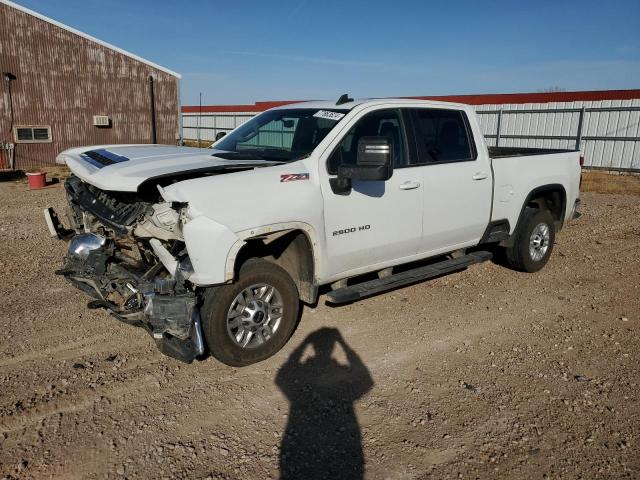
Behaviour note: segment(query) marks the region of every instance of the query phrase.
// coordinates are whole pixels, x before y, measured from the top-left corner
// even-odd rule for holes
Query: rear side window
[[[412,109],[412,117],[414,121],[416,138],[419,150],[420,163],[435,163],[475,160],[475,152],[470,137],[468,123],[463,112],[454,110],[430,109]]]

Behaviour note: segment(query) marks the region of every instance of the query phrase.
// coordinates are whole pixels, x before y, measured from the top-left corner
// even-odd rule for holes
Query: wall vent
[[[102,127],[109,126],[110,124],[110,120],[108,116],[104,115],[94,115],[93,118],[93,125],[96,126]]]

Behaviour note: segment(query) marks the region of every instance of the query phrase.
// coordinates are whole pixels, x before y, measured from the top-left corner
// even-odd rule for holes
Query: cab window
[[[369,113],[362,118],[349,130],[331,156],[328,162],[328,170],[330,174],[336,174],[339,165],[356,165],[357,148],[360,138],[370,136],[388,137],[392,144],[394,168],[403,167],[409,165],[402,117],[400,111],[396,109],[385,109]]]
[[[424,109],[412,109],[412,115],[419,151],[420,163],[442,163],[475,160],[475,154],[469,132],[468,123],[463,112],[455,110],[435,109],[422,108]]]

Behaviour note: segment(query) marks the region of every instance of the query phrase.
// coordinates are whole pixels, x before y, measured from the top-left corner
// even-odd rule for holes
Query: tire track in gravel
[[[59,354],[62,354],[71,350],[75,350],[92,346],[101,343],[99,342],[113,336],[112,334],[104,333],[87,337],[81,340],[66,343],[53,347],[48,347],[44,349],[30,352],[25,354],[17,355],[7,359],[0,359],[0,368],[10,367],[16,365],[35,361],[44,360],[50,363],[52,355],[55,360],[60,358]]]
[[[113,395],[118,395],[121,397],[128,394],[142,393],[148,388],[155,379],[151,379],[149,375],[141,378],[137,377],[135,382],[128,386],[121,386],[109,392],[105,392],[100,394],[90,393],[86,391],[73,393],[73,401],[68,401],[63,398],[58,401],[48,402],[43,405],[38,405],[16,415],[10,416],[6,416],[0,420],[0,433],[8,433],[23,429],[38,423],[50,417],[61,414],[77,413],[88,409],[105,397]]]
[[[114,386],[93,389],[85,388],[68,392],[58,399],[42,402],[17,413],[0,418],[0,432],[12,432],[40,422],[45,419],[63,413],[76,413],[86,410],[104,398],[121,403],[129,396],[140,399],[139,395],[144,393],[143,398],[154,398],[149,393],[150,387],[158,382],[158,375],[153,373],[141,373],[133,377],[129,377],[125,382],[121,382]]]
[[[74,413],[81,414],[105,399],[114,410],[122,409],[131,404],[153,403],[157,400],[168,403],[173,395],[182,395],[185,391],[196,392],[200,390],[204,396],[222,385],[234,385],[240,388],[242,384],[261,378],[263,373],[260,369],[247,374],[216,378],[214,383],[208,382],[200,386],[194,386],[193,379],[189,376],[184,376],[176,381],[167,382],[159,370],[151,371],[155,367],[174,361],[161,357],[158,353],[151,358],[142,362],[135,363],[132,368],[120,370],[118,374],[127,376],[125,380],[114,380],[112,385],[98,387],[94,389],[85,388],[68,392],[59,399],[38,404],[16,414],[0,417],[0,433],[8,433],[23,429],[60,414]],[[210,364],[203,367],[218,367],[211,358],[206,360]],[[160,386],[160,381],[165,381],[165,385]],[[133,364],[135,360],[128,362]]]

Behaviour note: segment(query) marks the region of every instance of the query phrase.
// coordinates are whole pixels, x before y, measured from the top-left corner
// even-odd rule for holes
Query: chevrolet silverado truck
[[[208,352],[226,365],[243,366],[266,359],[281,349],[295,330],[303,304],[315,304],[321,290],[330,304],[342,304],[456,271],[499,255],[509,267],[526,272],[538,272],[550,258],[556,233],[578,213],[581,169],[579,151],[487,147],[473,108],[462,104],[404,99],[353,100],[344,95],[336,102],[307,102],[275,108],[258,115],[215,142],[210,149],[154,145],[106,145],[69,149],[57,157],[74,173],[65,182],[68,205],[64,216],[47,207],[44,217],[52,234],[68,241],[68,253],[59,274],[93,298],[88,307],[106,309],[119,320],[147,329],[163,353],[189,363]]]

